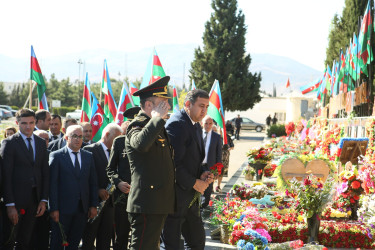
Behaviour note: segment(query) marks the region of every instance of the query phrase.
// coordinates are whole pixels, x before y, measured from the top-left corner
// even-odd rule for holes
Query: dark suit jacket
[[[2,158],[2,169],[4,200],[5,204],[11,203],[15,203],[17,208],[26,207],[32,200],[33,195],[32,190],[32,186],[34,182],[36,183],[37,197],[38,201],[44,200],[48,200],[49,192],[49,171],[46,145],[45,140],[35,135],[34,134],[35,146],[35,161],[34,163],[29,155],[27,146],[19,132],[12,136],[3,140],[1,145],[0,154]]]
[[[106,172],[106,168],[108,164],[108,161],[106,155],[100,142],[96,142],[96,143],[85,146],[83,149],[88,151],[92,153],[94,160],[95,167],[98,181],[98,189],[106,189],[107,187],[110,182]]]
[[[48,147],[48,151],[49,149],[52,153],[53,152],[62,148],[66,146],[66,140],[63,138],[62,138],[49,142]]]
[[[202,169],[201,164],[204,158],[205,154],[203,146],[202,129],[198,123],[199,127],[194,126],[191,121],[185,110],[181,110],[172,116],[166,123],[166,129],[172,145],[174,149],[174,156],[176,168],[176,182],[177,186],[176,190],[177,194],[177,205],[185,207],[191,202],[196,191],[193,188],[197,178],[198,180],[203,172]]]
[[[221,164],[222,160],[222,140],[220,135],[212,131],[210,143],[207,156],[207,169],[204,170],[209,171],[210,166],[211,167],[215,164],[220,162]]]
[[[58,210],[60,213],[67,214],[74,214],[79,203],[81,200],[84,211],[87,212],[90,207],[96,207],[98,204],[98,195],[97,180],[93,156],[90,152],[81,149],[81,168],[79,177],[74,173],[74,166],[70,157],[67,145],[66,147],[51,153],[49,158],[50,170],[50,212]]]
[[[60,132],[60,134],[61,138],[55,139],[58,140],[64,137],[64,133]],[[54,141],[53,136],[50,136],[49,138],[49,142],[50,142]]]
[[[107,175],[110,180],[116,187],[117,194],[122,193],[117,186],[121,181],[131,184],[131,175],[129,161],[126,153],[125,146],[125,134],[120,136],[116,137],[113,143],[109,160],[107,168]]]

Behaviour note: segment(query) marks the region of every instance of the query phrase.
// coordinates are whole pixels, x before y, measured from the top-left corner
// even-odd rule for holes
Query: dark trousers
[[[194,203],[190,208],[186,207],[178,207],[177,212],[173,214],[168,215],[167,220],[166,218],[164,229],[162,234],[163,248],[167,250],[175,250],[180,249],[180,238],[182,233],[185,240],[185,249],[203,250],[205,246],[205,232],[203,222],[199,212],[199,208],[198,203]]]
[[[156,250],[160,249],[160,240],[161,232],[163,228],[167,214],[147,214],[133,213],[129,213],[128,215],[131,228],[132,238],[131,236],[130,250]]]
[[[239,140],[239,136],[241,127],[236,127],[236,133],[235,137],[238,141]]]
[[[13,226],[9,219],[7,212],[7,209],[4,205],[3,215],[4,229],[3,239],[4,245],[2,249],[14,249],[14,245],[16,249],[26,249],[28,250],[32,248],[31,243],[32,245],[32,233],[35,227],[37,217],[35,217],[37,209],[38,203],[36,197],[36,189],[35,191],[32,200],[29,205],[18,209],[19,215],[19,221],[17,225]],[[26,214],[20,215],[19,209],[24,209]]]
[[[67,242],[70,244],[64,250],[77,250],[81,239],[83,234],[84,229],[87,219],[87,213],[83,212],[84,211],[80,211],[73,214],[59,214],[59,220],[64,230],[66,236]],[[59,225],[55,222],[51,220],[52,221],[51,226],[52,230],[51,235],[51,250],[59,250],[63,249],[62,242],[62,238]]]
[[[36,221],[35,229],[33,233],[33,248],[31,249],[38,250],[48,250],[49,248],[50,228],[50,215],[48,210],[46,210],[44,214],[40,217],[37,218]]]
[[[104,205],[99,214],[94,220],[90,220],[86,225],[83,235],[82,242],[83,242],[82,249],[86,250],[90,250],[94,249],[94,243],[95,241],[96,250],[106,250],[110,249],[111,241],[113,235],[114,217],[114,208],[111,201],[107,200]]]
[[[126,211],[127,202],[125,203],[119,203],[115,205],[115,234],[116,234],[114,246],[114,250],[124,250],[128,249],[128,242],[130,230],[130,225],[128,217],[128,213]]]
[[[201,208],[206,208],[208,205],[211,198],[211,196],[213,189],[213,183],[211,183],[205,191],[203,197],[204,197],[203,201],[201,205]]]

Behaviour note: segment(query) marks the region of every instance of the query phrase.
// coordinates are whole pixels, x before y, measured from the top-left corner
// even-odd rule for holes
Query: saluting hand
[[[151,112],[151,117],[160,117],[164,119],[168,113],[168,111],[170,107],[167,100],[162,100],[156,107],[155,104]]]
[[[126,194],[128,194],[130,191],[131,185],[130,185],[126,182],[121,181],[118,185],[118,187],[120,190],[122,192]]]

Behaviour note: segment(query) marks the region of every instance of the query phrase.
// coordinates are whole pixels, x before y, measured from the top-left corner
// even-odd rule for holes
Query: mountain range
[[[91,83],[97,82],[101,82],[103,71],[103,65],[104,59],[107,59],[109,74],[111,78],[122,78],[127,75],[130,80],[140,79],[145,72],[148,61],[153,51],[153,48],[146,48],[136,51],[116,51],[105,49],[87,50],[75,53],[57,56],[45,57],[38,55],[37,48],[34,48],[40,66],[43,74],[49,79],[54,72],[56,79],[69,78],[71,82],[84,79],[84,72],[87,72]],[[252,60],[250,67],[250,72],[261,72],[262,78],[261,85],[261,89],[272,94],[273,84],[275,84],[278,95],[286,91],[285,86],[288,78],[290,79],[291,89],[295,90],[319,77],[322,73],[308,66],[286,57],[268,54],[250,53]],[[155,49],[160,59],[166,74],[171,76],[172,82],[180,86],[184,83],[189,86],[189,74],[190,64],[194,58],[194,49],[199,46],[196,44],[171,44],[167,45],[159,45]],[[23,58],[12,58],[4,55],[0,55],[0,82],[25,82],[29,79],[30,71],[30,55]],[[80,59],[84,64],[77,63]]]

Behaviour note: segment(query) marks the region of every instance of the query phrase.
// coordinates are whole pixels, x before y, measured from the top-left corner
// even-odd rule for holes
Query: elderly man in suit
[[[50,215],[52,219],[51,249],[62,249],[62,236],[58,222],[61,224],[67,238],[69,245],[66,249],[77,249],[82,236],[87,219],[93,219],[97,214],[98,196],[97,178],[92,153],[81,149],[82,139],[82,127],[78,125],[72,125],[68,127],[65,136],[67,145],[61,149],[51,153],[49,158],[50,170]]]
[[[204,142],[202,136],[202,129],[199,123],[206,115],[209,104],[209,96],[207,92],[202,90],[197,89],[188,92],[186,96],[183,109],[172,116],[167,122],[166,127],[168,135],[175,152],[174,156],[176,168],[176,182],[177,212],[169,215],[166,220],[162,236],[163,244],[165,249],[180,249],[180,240],[181,232],[185,240],[185,246],[189,249],[204,249],[205,243],[205,233],[201,216],[200,215],[200,198],[192,203],[195,195],[198,192],[202,194],[213,181],[213,174],[203,169],[201,164],[205,156]]]
[[[220,135],[212,130],[213,128],[213,120],[210,116],[206,116],[203,120],[203,138],[205,150],[205,157],[202,163],[203,170],[210,171],[210,168],[217,163],[222,163],[222,140]],[[204,193],[204,200],[200,208],[205,208],[208,206],[213,188],[213,183],[211,183]]]
[[[19,132],[3,140],[0,152],[2,159],[2,176],[4,200],[6,211],[3,215],[7,217],[4,219],[5,227],[4,232],[8,232],[4,236],[5,243],[10,235],[11,230],[10,225],[17,225],[17,234],[15,238],[16,244],[16,249],[31,249],[31,233],[34,229],[37,217],[42,216],[45,212],[49,194],[49,171],[46,144],[43,139],[33,134],[35,123],[35,112],[29,109],[21,109],[16,114],[16,122],[19,127]],[[11,239],[3,249],[13,249],[14,239]],[[20,216],[21,209],[26,213]]]
[[[127,202],[127,209],[132,235],[130,246],[132,250],[138,249],[153,250],[159,249],[160,241],[160,236],[167,214],[175,212],[175,169],[173,159],[173,150],[170,145],[168,136],[164,127],[165,123],[164,119],[168,113],[169,108],[167,86],[170,77],[166,76],[147,86],[135,92],[133,96],[140,96],[140,104],[142,109],[134,120],[130,124],[128,128],[125,143],[126,151],[130,164],[132,185]]]
[[[139,112],[141,107],[133,107],[126,110],[123,115],[128,120],[120,125],[123,130],[123,135],[117,137],[113,142],[109,162],[107,168],[107,174],[111,182],[116,188],[113,194],[115,213],[115,242],[113,248],[115,250],[126,250],[128,245],[128,241],[130,229],[130,224],[128,218],[128,214],[126,211],[128,196],[131,186],[131,174],[129,162],[125,147],[125,134],[130,121],[132,121]]]
[[[93,221],[88,221],[82,238],[83,242],[82,248],[85,250],[89,250],[94,249],[94,243],[96,239],[96,250],[106,250],[110,248],[110,245],[113,234],[114,214],[114,208],[111,194],[109,193],[107,189],[110,183],[106,170],[111,149],[114,139],[122,133],[120,126],[115,123],[110,123],[103,129],[102,133],[101,140],[96,143],[85,146],[83,149],[92,153],[94,159],[96,172],[98,180],[98,194],[100,202],[104,203],[97,217]]]

